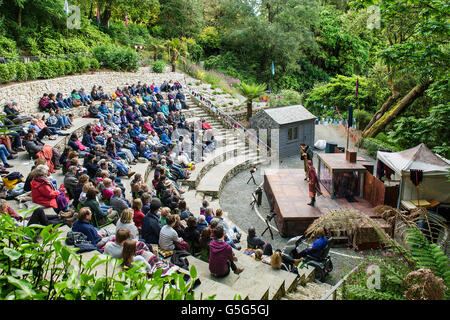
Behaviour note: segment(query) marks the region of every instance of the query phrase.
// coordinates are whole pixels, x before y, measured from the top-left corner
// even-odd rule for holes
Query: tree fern
[[[448,289],[450,286],[450,272],[449,259],[437,245],[433,243],[429,243],[422,232],[414,228],[409,228],[407,234],[407,241],[410,246],[410,252],[417,265],[417,268],[427,268],[432,270],[435,275],[443,279]]]

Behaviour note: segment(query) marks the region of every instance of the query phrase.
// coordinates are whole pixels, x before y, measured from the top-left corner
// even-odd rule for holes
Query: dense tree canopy
[[[99,45],[117,45],[129,47],[137,43],[144,44],[152,60],[164,59],[175,68],[189,60],[195,63],[204,62],[204,69],[213,69],[248,83],[266,84],[269,92],[277,94],[296,91],[304,104],[320,116],[323,111],[315,108],[319,105],[336,106],[343,111],[350,105],[358,106],[366,120],[364,136],[405,148],[422,141],[445,156],[450,157],[449,148],[437,137],[444,136],[445,111],[448,107],[448,24],[449,8],[444,0],[295,0],[74,0],[68,4],[80,6],[82,15],[80,29],[67,30],[64,0],[5,0],[0,3],[0,55],[12,61],[23,55],[50,55],[87,52]],[[353,95],[358,78],[361,92],[357,101]],[[125,11],[128,21],[125,26]]]

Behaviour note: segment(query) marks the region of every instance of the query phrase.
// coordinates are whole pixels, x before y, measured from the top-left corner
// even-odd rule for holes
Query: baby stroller
[[[304,267],[311,266],[315,268],[315,279],[323,282],[329,274],[333,269],[333,265],[329,254],[330,246],[334,238],[329,238],[326,246],[320,253],[317,257],[311,254],[306,255],[303,259],[303,261],[299,264],[299,268]],[[305,237],[306,236],[302,235],[290,239],[287,244],[282,251],[283,253],[288,255],[294,259],[300,258],[299,254],[302,250],[300,249],[300,245]]]

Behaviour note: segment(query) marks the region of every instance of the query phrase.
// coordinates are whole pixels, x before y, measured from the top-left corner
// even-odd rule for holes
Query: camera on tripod
[[[252,194],[253,200],[250,205],[253,206],[256,204],[258,207],[261,206],[262,201],[262,197],[263,189],[259,186]]]
[[[276,213],[272,212],[273,213],[268,214],[266,217],[267,220],[270,221],[276,216]]]
[[[253,181],[253,182],[256,186],[256,183],[255,179],[253,175],[257,170],[257,167],[256,166],[252,166],[254,167],[249,171],[251,175],[248,181],[247,180],[247,185],[252,179]]]

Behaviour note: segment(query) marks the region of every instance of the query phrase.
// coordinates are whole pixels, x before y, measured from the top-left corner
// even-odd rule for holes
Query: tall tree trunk
[[[93,7],[94,2],[92,1],[90,6],[89,15],[88,19],[91,20],[92,19],[92,15]]]
[[[171,62],[172,68],[172,72],[176,72],[176,60],[174,56],[172,56]]]
[[[249,99],[247,101],[247,109],[246,120],[249,121],[252,116],[252,105],[253,101]]]
[[[17,17],[17,21],[19,28],[22,26],[22,9],[23,8],[19,7],[18,15]]]
[[[392,108],[392,110],[388,111],[367,130],[363,132],[362,139],[375,137],[381,131],[406,108],[414,102],[418,98],[423,95],[424,91],[428,88],[432,81],[427,81],[427,82],[415,86],[408,94],[403,97],[397,105]]]
[[[363,133],[367,131],[373,124],[381,118],[384,114],[396,101],[400,96],[400,92],[396,90],[395,83],[392,82],[392,79],[388,80],[389,83],[390,81],[391,89],[391,95],[378,111],[375,114],[372,118],[369,123],[365,128],[363,132]]]
[[[112,13],[111,7],[106,6],[104,11],[102,15],[101,22],[104,26],[107,26],[111,17]]]

